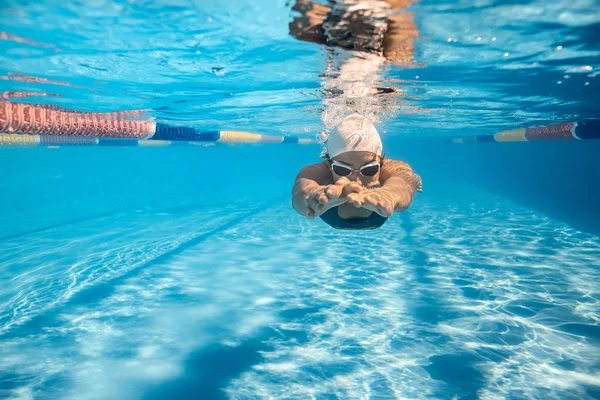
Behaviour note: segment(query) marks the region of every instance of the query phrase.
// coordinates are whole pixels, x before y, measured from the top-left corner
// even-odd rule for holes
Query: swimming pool
[[[381,124],[387,157],[406,160],[423,177],[424,193],[416,195],[410,210],[393,216],[382,228],[371,231],[339,231],[298,216],[289,205],[293,179],[302,166],[319,160],[319,146],[311,142],[323,126],[323,76],[329,55],[321,46],[292,38],[287,27],[294,14],[286,1],[258,0],[245,2],[156,1],[14,2],[3,4],[0,91],[26,94],[6,100],[56,106],[88,114],[140,110],[154,123],[209,132],[240,132],[283,138],[266,143],[202,141],[184,146],[99,146],[0,146],[0,398],[147,399],[181,398],[282,399],[451,399],[591,399],[600,397],[598,290],[600,286],[599,141],[594,140],[494,143],[485,140],[501,132],[567,123],[595,124],[598,116],[598,14],[592,1],[558,2],[422,2],[410,5],[411,18],[420,34],[410,66],[383,66],[380,86],[397,89],[398,114],[385,114]]]

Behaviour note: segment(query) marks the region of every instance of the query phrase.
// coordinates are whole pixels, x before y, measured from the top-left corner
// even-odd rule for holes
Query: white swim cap
[[[382,152],[382,144],[380,136],[372,122],[366,118],[356,113],[346,117],[339,126],[330,133],[327,142],[327,151],[330,159],[342,153],[353,151],[366,151],[381,156]]]

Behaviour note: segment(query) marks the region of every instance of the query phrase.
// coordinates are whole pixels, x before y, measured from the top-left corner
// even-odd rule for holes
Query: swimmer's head
[[[339,126],[334,129],[329,135],[327,142],[327,152],[330,158],[334,158],[340,154],[347,152],[366,151],[381,157],[382,151],[382,144],[380,136],[372,122],[366,118],[358,114],[354,113],[346,117]]]
[[[327,142],[327,152],[334,181],[345,175],[350,181],[356,181],[366,186],[372,186],[378,182],[382,161],[382,144],[381,139],[374,125],[366,118],[358,114],[352,114],[344,119],[341,124],[330,133]]]

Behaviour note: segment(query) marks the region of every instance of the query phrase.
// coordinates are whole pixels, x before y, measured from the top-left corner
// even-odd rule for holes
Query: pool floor
[[[472,186],[435,187],[416,198],[410,210],[391,219],[379,231],[334,231],[320,221],[305,221],[295,214],[284,198],[210,206],[188,202],[163,207],[122,209],[80,218],[2,237],[0,299],[0,397],[48,399],[183,399],[332,399],[478,399],[523,398],[590,399],[600,397],[600,379],[598,374],[600,239]]]

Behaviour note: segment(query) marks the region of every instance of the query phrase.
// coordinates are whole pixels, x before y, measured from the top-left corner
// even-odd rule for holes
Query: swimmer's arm
[[[381,170],[380,179],[382,186],[376,190],[379,192],[383,192],[391,196],[395,200],[394,212],[402,212],[409,208],[415,192],[422,192],[422,182],[420,176],[414,173],[411,167],[405,162],[393,160],[386,160]]]
[[[322,163],[313,164],[306,166],[300,171],[296,177],[295,183],[292,190],[292,204],[294,209],[302,216],[308,216],[308,199],[315,191],[324,185],[328,185],[334,183],[328,167],[323,161]]]

